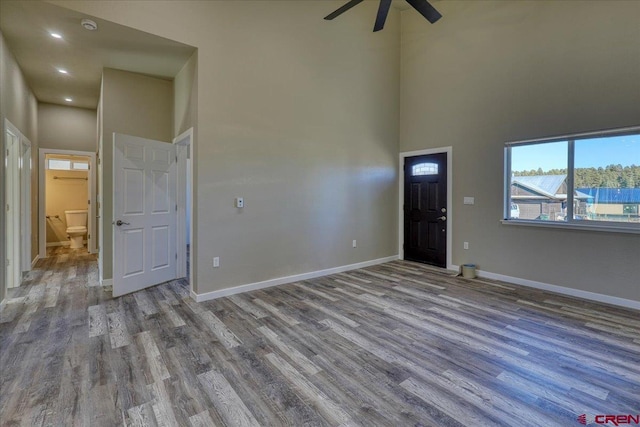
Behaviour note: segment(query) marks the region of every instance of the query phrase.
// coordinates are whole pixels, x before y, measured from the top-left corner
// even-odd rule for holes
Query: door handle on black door
[[[445,221],[447,219],[446,216],[440,216],[442,217],[438,217],[437,219],[443,221]]]

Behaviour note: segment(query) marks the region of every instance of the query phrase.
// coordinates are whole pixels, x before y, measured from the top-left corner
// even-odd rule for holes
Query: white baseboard
[[[101,282],[101,286],[112,286],[113,284],[113,279],[102,279]]]
[[[70,246],[70,241],[61,241],[57,242],[48,242],[46,243],[46,247],[53,247],[66,246]],[[87,240],[83,240],[83,244],[87,245]]]
[[[492,279],[533,288],[545,290],[561,294],[609,304],[633,309],[640,310],[640,301],[631,300],[572,288],[549,284],[500,274],[493,273],[485,271],[477,270],[476,272],[478,277]],[[457,271],[461,268],[455,264],[450,267]]]
[[[32,270],[35,266],[38,260],[40,259],[39,255],[38,253],[32,261],[31,266]]]
[[[46,243],[46,247],[54,247],[65,246],[69,246],[71,242],[67,241],[61,241],[59,242],[48,242]]]
[[[200,302],[211,300],[232,295],[270,287],[314,278],[367,267],[397,260],[399,256],[395,255],[389,257],[372,260],[359,263],[341,266],[333,268],[279,278],[258,282],[238,286],[200,294],[198,294],[191,290],[190,294],[195,301]]]

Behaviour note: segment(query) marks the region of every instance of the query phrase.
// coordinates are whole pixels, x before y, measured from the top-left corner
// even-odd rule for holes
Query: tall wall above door
[[[173,138],[173,81],[120,70],[105,68],[103,72],[103,78],[101,98],[101,134],[99,138],[102,145],[100,151],[102,155],[101,159],[103,192],[101,218],[103,226],[101,234],[102,280],[112,279],[113,266],[112,262],[113,240],[112,232],[113,154],[113,132],[168,142]]]
[[[38,103],[38,136],[40,143],[40,148],[46,148],[66,150],[96,152],[97,148],[97,121],[96,117],[97,113],[95,109],[89,109],[45,103]]]

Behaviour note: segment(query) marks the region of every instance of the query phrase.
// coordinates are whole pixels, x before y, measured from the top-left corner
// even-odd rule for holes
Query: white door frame
[[[190,226],[189,242],[191,242],[191,249],[189,255],[189,264],[191,269],[190,280],[190,289],[193,290],[193,258],[194,254],[193,243],[193,206],[194,202],[193,195],[193,161],[189,172],[190,176],[187,177],[187,168],[188,151],[192,149],[193,133],[193,126],[172,140],[176,146],[177,158],[177,203],[178,207],[177,216],[177,237],[176,241],[177,261],[177,278],[182,278],[187,276],[187,260],[186,247],[187,243],[186,228],[187,219],[186,215],[187,209],[187,200],[190,204],[189,208],[190,216],[188,219]],[[187,178],[191,185],[187,186]],[[190,194],[187,194],[188,187]]]
[[[446,256],[446,268],[451,270],[453,269],[452,260],[452,235],[453,215],[452,202],[453,184],[452,146],[443,147],[406,152],[399,153],[399,191],[398,242],[399,259],[404,259],[404,251],[403,247],[404,243],[404,184],[405,178],[404,166],[405,158],[424,155],[446,153],[447,155],[447,211],[446,215],[448,219],[446,222],[447,243]]]
[[[47,258],[46,251],[46,168],[45,159],[47,154],[59,154],[63,155],[88,157],[90,164],[88,174],[88,198],[89,202],[88,206],[87,225],[88,240],[87,247],[89,253],[96,253],[97,231],[95,227],[96,213],[96,154],[93,152],[40,148],[39,153],[39,235],[39,258]]]
[[[22,272],[30,271],[32,266],[31,257],[31,224],[32,220],[31,207],[31,176],[32,172],[31,157],[31,143],[24,138],[21,138],[20,150],[19,154],[20,170],[20,195],[21,203],[20,210],[21,224],[20,228],[21,236],[21,266]]]
[[[6,259],[14,261],[8,267],[13,269],[12,280],[7,284],[7,288],[19,286],[22,280],[22,273],[31,270],[31,174],[32,170],[31,147],[31,141],[5,117],[3,137],[6,156],[6,169],[5,176],[7,183],[11,182],[12,191],[7,195],[5,202],[13,207],[11,211],[11,216],[6,218],[2,226],[5,227],[9,226],[8,221],[12,222],[12,243],[6,235],[5,248]],[[12,146],[9,150],[7,133],[12,134],[17,140],[17,146]],[[4,281],[8,276],[9,269],[5,273]]]

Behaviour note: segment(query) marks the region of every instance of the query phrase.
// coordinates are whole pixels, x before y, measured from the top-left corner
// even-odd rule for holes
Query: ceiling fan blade
[[[432,24],[439,20],[443,16],[426,0],[406,0],[409,4],[427,19]]]
[[[364,0],[350,0],[350,1],[330,14],[323,19],[327,20],[331,20],[335,18],[350,9],[363,1]]]
[[[391,4],[392,0],[380,0],[380,2],[376,20],[373,31],[376,32],[382,30],[384,26]]]

